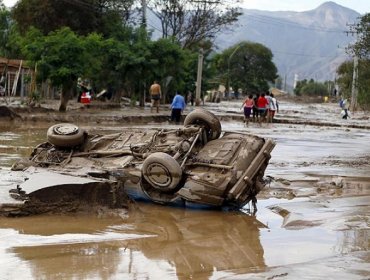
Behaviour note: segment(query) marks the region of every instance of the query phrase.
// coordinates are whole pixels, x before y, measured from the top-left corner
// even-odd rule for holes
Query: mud
[[[21,116],[16,113],[13,109],[6,106],[0,106],[0,118],[3,118],[12,120],[16,118],[21,118]]]
[[[247,128],[241,121],[240,103],[231,102],[209,105],[208,109],[222,116],[222,126],[224,130],[239,130],[265,137],[272,137],[277,143],[266,171],[270,183],[258,196],[258,211],[255,216],[250,216],[248,206],[239,212],[195,211],[134,202],[129,212],[115,212],[98,209],[91,213],[60,215],[56,214],[14,219],[0,218],[0,269],[3,279],[33,278],[42,279],[67,278],[112,279],[323,279],[368,279],[370,274],[369,234],[370,192],[370,148],[368,144],[370,123],[365,112],[356,112],[349,121],[340,119],[338,104],[295,104],[283,101],[277,120],[288,120],[293,123],[256,124],[251,122]],[[54,123],[25,121],[27,123],[0,123],[0,199],[4,200],[5,190],[24,178],[9,177],[9,168],[15,160],[29,154],[30,148],[46,137],[45,130]],[[92,108],[95,114],[82,117],[91,120],[80,124],[92,130],[111,132],[122,130],[122,124],[109,121],[98,124],[100,118],[113,118],[116,113],[133,117],[132,109],[122,108],[106,112]],[[156,123],[153,119],[140,127],[173,126],[164,118],[169,115],[169,109],[163,108],[161,123]],[[150,118],[147,107],[137,114]]]
[[[118,124],[133,125],[139,124],[144,125],[152,124],[156,125],[163,122],[168,123],[170,116],[170,111],[168,105],[160,105],[160,113],[150,113],[150,104],[146,103],[145,107],[132,106],[126,102],[120,104],[107,102],[95,101],[88,105],[84,105],[73,101],[69,102],[67,113],[62,112],[58,112],[58,100],[52,100],[46,101],[33,108],[23,105],[22,101],[16,99],[10,104],[4,106],[15,113],[25,122],[34,123],[69,122],[89,124],[93,126],[109,125],[114,126]],[[294,103],[288,98],[279,101],[282,105],[278,114],[274,121],[276,123],[292,125],[304,125],[316,126],[340,128],[345,127],[349,128],[370,129],[370,116],[365,111],[358,111],[351,114],[349,120],[342,120],[340,116],[340,110],[337,103]],[[219,118],[223,122],[243,121],[243,114],[239,109],[242,101],[235,102],[207,103],[206,106],[207,110],[214,112]],[[184,110],[184,114],[188,113],[193,109],[189,106]]]

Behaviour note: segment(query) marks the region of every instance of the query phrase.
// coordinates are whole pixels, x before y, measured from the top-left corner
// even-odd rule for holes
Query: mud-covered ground
[[[260,125],[252,122],[247,128],[242,122],[240,102],[223,102],[219,104],[206,104],[206,108],[220,116],[223,130],[247,131],[260,136],[273,138],[277,143],[265,174],[271,182],[258,196],[258,211],[255,216],[249,216],[247,207],[239,212],[197,211],[138,203],[128,212],[110,213],[103,211],[71,215],[46,215],[14,219],[0,218],[0,279],[34,278],[39,279],[279,279],[370,279],[369,229],[370,197],[370,126],[369,115],[364,112],[355,112],[349,120],[340,119],[340,111],[337,104],[296,104],[281,99],[277,123]],[[63,115],[52,110],[44,112],[34,110],[26,114],[19,110],[22,120],[0,120],[0,199],[4,200],[7,195],[6,189],[18,180],[10,175],[9,168],[14,161],[29,154],[32,147],[45,139],[47,127],[59,121],[72,121],[92,131],[113,132],[128,126],[154,127],[168,125],[169,108],[163,106],[161,114],[150,114],[150,108],[140,109],[126,107],[101,110],[93,106],[81,109],[77,107]]]

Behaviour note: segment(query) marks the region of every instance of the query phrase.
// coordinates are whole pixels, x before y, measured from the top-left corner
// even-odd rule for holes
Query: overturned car
[[[104,189],[113,197],[108,204],[113,207],[122,207],[122,197],[127,195],[135,200],[140,199],[150,200],[156,203],[181,206],[221,208],[225,207],[240,208],[250,202],[255,204],[257,195],[264,186],[264,173],[269,161],[271,152],[275,145],[274,141],[253,135],[234,132],[222,132],[220,122],[214,114],[203,109],[195,109],[187,115],[182,127],[174,129],[126,129],[118,133],[105,135],[91,134],[73,124],[63,123],[54,125],[49,128],[47,134],[48,141],[37,146],[31,154],[30,161],[32,167],[63,175],[69,177],[68,189],[78,197],[86,197],[86,193],[95,196],[103,195]],[[27,202],[36,200],[47,203],[60,203],[66,196],[62,181],[55,183],[46,196],[43,187],[35,187],[35,180],[31,192],[19,185],[11,194]],[[90,180],[77,186],[73,184],[73,178],[82,178]],[[99,191],[93,190],[98,186]]]

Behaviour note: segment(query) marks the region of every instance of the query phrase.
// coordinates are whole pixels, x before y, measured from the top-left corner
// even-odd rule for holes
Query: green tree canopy
[[[10,11],[6,8],[2,2],[1,0],[0,3],[0,56],[2,56],[9,57],[12,53],[12,47],[9,43],[10,34],[12,33],[12,27],[11,16]]]
[[[370,109],[370,59],[360,59],[358,65],[358,104],[362,107],[366,109]],[[339,91],[342,96],[349,98],[351,95],[353,76],[353,61],[346,61],[339,66],[337,71],[338,77],[337,81],[339,86]]]
[[[351,32],[352,32],[356,33],[357,37],[357,41],[352,45],[349,46],[349,50],[361,58],[370,58],[370,13],[366,13],[368,14],[363,15],[358,23],[351,28]]]
[[[312,79],[311,78],[308,82],[307,79],[303,79],[305,80],[298,81],[294,90],[294,93],[299,96],[301,95],[312,96],[325,96],[329,95],[328,87],[326,83],[317,82]]]
[[[273,82],[277,77],[277,69],[272,60],[273,56],[271,50],[259,43],[247,42],[242,42],[227,49],[215,57],[216,66],[219,72],[219,77],[226,85],[229,80],[229,85],[235,88],[241,88],[248,92],[253,92],[266,91],[268,88],[268,82]]]
[[[68,27],[75,32],[81,35],[86,35],[93,32],[101,33],[106,36],[129,21],[129,16],[134,0],[85,0],[81,1],[63,0],[19,0],[12,10],[12,15],[18,24],[20,32],[24,33],[32,26],[42,31],[45,35],[52,31],[59,29],[63,27]]]
[[[120,40],[113,38],[105,39],[96,33],[92,33],[87,36],[79,36],[70,29],[66,27],[44,35],[38,29],[30,28],[26,34],[19,42],[25,58],[37,66],[38,81],[50,81],[51,85],[63,87],[60,111],[66,110],[67,101],[76,85],[78,77],[85,77],[91,79],[96,87],[100,89],[106,88],[115,93],[115,98],[119,101],[122,94],[138,98],[143,102],[145,93],[151,82],[156,79],[162,82],[165,99],[166,93],[183,89],[186,82],[183,77],[187,77],[187,72],[192,70],[188,67],[190,59],[194,58],[189,52],[167,39],[161,39],[157,41],[151,41],[145,29],[129,29],[118,37],[126,39]]]
[[[61,98],[61,104],[59,110],[66,111],[67,102],[77,81],[78,77],[93,73],[101,68],[100,59],[101,55],[95,52],[101,49],[101,38],[97,35],[93,33],[86,37],[79,37],[72,31],[66,27],[51,33],[47,36],[43,36],[39,30],[35,29],[30,29],[27,33],[23,49],[24,56],[36,65],[39,79],[43,81],[48,80],[55,86],[61,86],[63,90]]]

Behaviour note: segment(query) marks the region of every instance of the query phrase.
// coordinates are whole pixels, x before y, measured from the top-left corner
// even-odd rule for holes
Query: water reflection
[[[263,258],[263,249],[260,242],[259,228],[264,226],[253,217],[235,212],[230,213],[189,211],[178,209],[174,211],[163,211],[161,207],[154,208],[150,207],[140,211],[135,211],[135,215],[130,215],[128,222],[135,221],[136,229],[148,234],[157,234],[154,238],[139,240],[138,244],[141,251],[150,259],[166,259],[174,265],[178,279],[188,279],[195,276],[199,279],[207,279],[211,276],[213,271],[223,271],[237,269],[249,270],[253,268],[261,268],[265,266]]]
[[[46,140],[45,128],[41,127],[30,127],[20,125],[16,125],[12,123],[7,124],[1,123],[0,128],[0,167],[10,167],[13,163],[22,158],[28,158],[33,148],[38,144]]]
[[[0,228],[11,228],[18,231],[15,243],[11,245],[7,252],[15,253],[17,257],[31,265],[32,277],[37,278],[92,278],[107,279],[113,276],[120,276],[135,275],[139,278],[146,278],[145,275],[161,275],[166,278],[191,279],[209,279],[215,272],[236,270],[240,273],[246,273],[263,269],[265,265],[263,257],[264,252],[260,242],[260,228],[265,226],[254,218],[241,213],[231,212],[227,213],[200,211],[190,211],[182,209],[164,207],[153,205],[142,204],[136,209],[131,211],[124,220],[108,219],[98,219],[91,217],[44,217],[21,219],[0,219]]]

